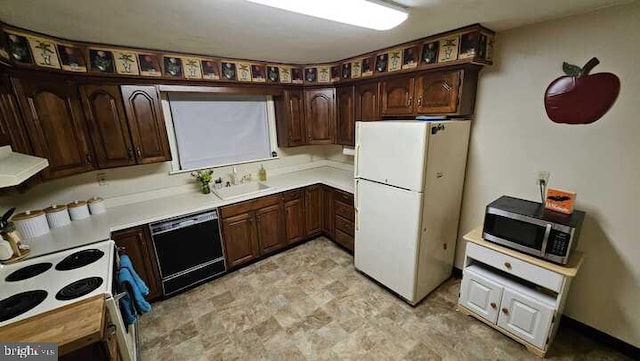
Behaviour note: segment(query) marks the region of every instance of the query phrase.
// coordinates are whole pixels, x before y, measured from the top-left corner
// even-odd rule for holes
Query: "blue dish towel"
[[[127,268],[130,272],[136,285],[140,291],[144,296],[148,296],[149,290],[145,283],[139,276],[136,272],[128,255],[120,255],[120,268]]]
[[[118,281],[120,288],[127,291],[126,295],[120,299],[120,305],[123,312],[123,317],[127,325],[136,322],[138,314],[145,314],[151,310],[151,306],[144,298],[144,296],[138,286],[129,268],[121,267],[118,273]]]

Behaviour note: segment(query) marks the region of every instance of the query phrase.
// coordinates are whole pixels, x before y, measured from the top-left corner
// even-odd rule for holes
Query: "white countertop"
[[[274,176],[263,183],[269,186],[267,190],[228,200],[222,200],[213,193],[207,195],[195,192],[153,199],[146,201],[108,208],[106,213],[92,216],[84,220],[72,222],[70,225],[54,229],[49,233],[38,238],[28,239],[22,241],[31,246],[30,258],[109,239],[111,232],[158,221],[191,213],[213,209],[218,207],[314,184],[321,183],[353,194],[354,189],[353,172],[327,166],[323,166]]]

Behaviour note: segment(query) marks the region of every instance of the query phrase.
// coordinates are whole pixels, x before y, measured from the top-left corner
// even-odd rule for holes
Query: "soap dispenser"
[[[267,174],[266,170],[262,164],[258,172],[258,174],[259,181],[266,181],[267,179]]]
[[[232,185],[236,185],[237,183],[237,179],[238,175],[237,168],[234,166],[230,175],[230,182]]]

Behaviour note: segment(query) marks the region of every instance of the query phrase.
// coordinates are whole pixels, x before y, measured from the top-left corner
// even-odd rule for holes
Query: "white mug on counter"
[[[81,220],[90,217],[89,209],[86,201],[79,201],[77,200],[67,204],[69,214],[72,221]]]
[[[58,205],[54,204],[44,210],[50,228],[56,228],[64,226],[70,224],[71,220],[69,215],[68,210],[66,205]]]

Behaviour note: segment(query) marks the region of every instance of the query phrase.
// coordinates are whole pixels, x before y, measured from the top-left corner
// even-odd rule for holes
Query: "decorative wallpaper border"
[[[494,32],[477,24],[376,51],[328,64],[286,64],[221,58],[210,56],[183,54],[106,45],[98,45],[61,39],[0,23],[2,30],[0,38],[0,61],[18,67],[52,70],[62,72],[96,74],[104,76],[123,76],[130,77],[243,83],[293,85],[317,85],[337,83],[364,78],[375,77],[397,72],[408,72],[451,65],[470,63],[490,66],[493,62]]]

